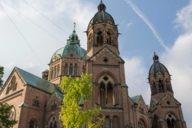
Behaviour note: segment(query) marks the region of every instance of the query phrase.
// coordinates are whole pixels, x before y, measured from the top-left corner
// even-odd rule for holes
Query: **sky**
[[[189,97],[192,97],[192,61],[191,57],[192,53],[192,0],[161,0],[157,1],[153,0],[103,0],[103,1],[107,7],[107,11],[113,16],[118,27],[119,33],[122,33],[119,37],[119,46],[120,54],[125,61],[126,82],[127,82],[129,94],[131,96],[142,94],[147,104],[149,104],[150,98],[150,88],[147,80],[149,68],[153,62],[152,58],[155,51],[160,56],[160,62],[166,66],[172,76],[172,84],[174,92],[174,96],[181,102],[185,120],[186,120],[188,128],[192,128],[192,119],[191,115],[192,101]],[[0,0],[0,65],[5,67],[5,74],[3,79],[5,80],[11,72],[14,67],[16,66],[28,71],[38,76],[41,76],[41,72],[47,69],[52,55],[58,49],[65,46],[68,36],[72,33],[74,21],[77,25],[76,30],[81,41],[81,46],[86,49],[86,36],[85,32],[88,24],[91,19],[97,11],[97,6],[101,0],[28,0]]]

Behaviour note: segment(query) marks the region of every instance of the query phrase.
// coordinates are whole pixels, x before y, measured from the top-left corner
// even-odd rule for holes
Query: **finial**
[[[159,60],[159,58],[157,54],[156,53],[155,51],[154,54],[153,58],[154,62],[160,61]]]
[[[74,32],[76,32],[76,22],[74,22]]]
[[[106,9],[106,7],[104,3],[103,4],[103,0],[101,0],[99,5],[98,6],[98,11],[105,11]]]

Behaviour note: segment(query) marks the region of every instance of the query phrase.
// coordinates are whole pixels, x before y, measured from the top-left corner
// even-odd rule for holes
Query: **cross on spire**
[[[74,31],[76,31],[76,22],[74,22]]]

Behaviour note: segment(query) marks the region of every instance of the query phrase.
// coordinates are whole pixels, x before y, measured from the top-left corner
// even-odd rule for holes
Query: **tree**
[[[15,120],[10,118],[11,114],[12,116],[12,112],[13,106],[11,105],[9,105],[5,103],[0,103],[0,128],[11,128],[15,123],[16,125],[16,121]]]
[[[63,77],[62,81],[61,82],[60,87],[64,94],[64,96],[61,107],[60,115],[60,119],[62,123],[62,125],[66,128],[80,128],[83,126],[85,126],[89,128],[100,128],[103,122],[103,119],[100,113],[100,108],[96,107],[90,107],[90,108],[83,106],[90,100],[92,93],[92,87],[91,76],[87,74],[84,74],[80,76],[82,77],[77,78],[67,77]]]
[[[4,72],[4,68],[0,66],[0,87],[1,87],[3,83],[2,79]]]

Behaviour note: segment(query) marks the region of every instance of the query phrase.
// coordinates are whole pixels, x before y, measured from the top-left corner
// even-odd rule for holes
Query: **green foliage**
[[[2,78],[2,77],[4,73],[4,67],[1,67],[0,65],[0,87],[1,87],[3,83]]]
[[[91,76],[87,74],[83,74],[81,77],[77,78],[65,77],[62,79],[60,87],[64,94],[64,97],[63,102],[61,106],[60,119],[62,123],[62,125],[66,128],[79,128],[86,125],[89,128],[100,128],[103,121],[103,119],[100,115],[100,109],[96,107],[92,108],[84,107],[86,106],[80,106],[84,104],[84,105],[88,103],[87,101],[89,101],[92,96],[92,87]]]
[[[10,119],[11,109],[12,111],[13,106],[7,104],[1,103],[0,104],[0,128],[11,128],[15,123],[16,125],[16,121],[12,119]]]

